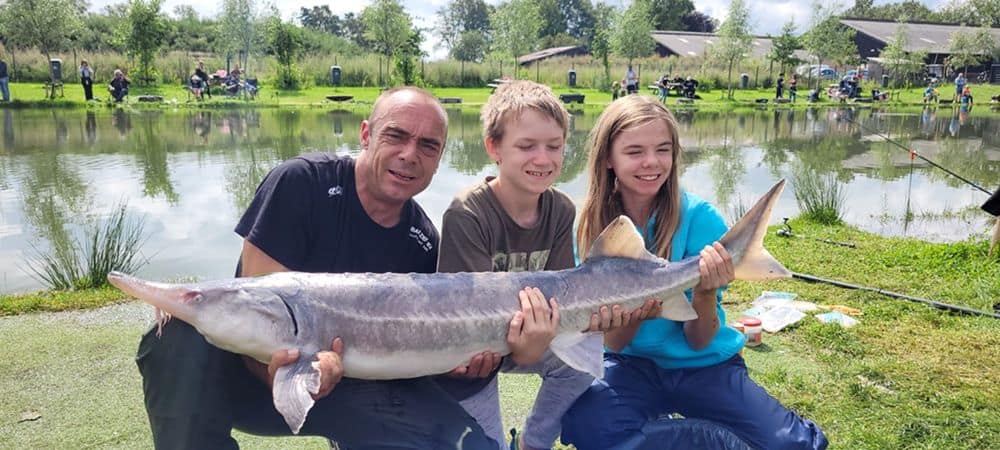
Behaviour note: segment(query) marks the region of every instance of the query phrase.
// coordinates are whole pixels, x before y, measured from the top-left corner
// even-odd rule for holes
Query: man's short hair
[[[397,93],[404,92],[411,92],[423,98],[429,103],[435,105],[446,128],[444,133],[447,134],[448,118],[438,99],[432,94],[426,90],[418,87],[410,86],[403,86],[386,90],[379,95],[375,101],[371,112],[368,118],[369,125],[373,130],[379,121],[384,117],[386,113],[384,106],[385,99],[386,99]]]
[[[564,139],[568,132],[570,117],[567,111],[555,96],[550,88],[541,84],[526,80],[518,80],[501,85],[482,108],[481,115],[484,137],[496,142],[501,141],[505,133],[507,125],[522,114],[527,109],[535,110],[541,114],[554,120],[561,127]]]

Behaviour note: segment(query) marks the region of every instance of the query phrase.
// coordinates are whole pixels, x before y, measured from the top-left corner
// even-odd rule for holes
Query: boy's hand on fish
[[[491,374],[499,365],[502,360],[501,354],[487,351],[473,356],[468,365],[460,366],[447,374],[448,376],[456,378],[485,378]]]
[[[344,369],[342,364],[343,344],[342,339],[338,337],[333,340],[330,351],[323,351],[318,353],[313,364],[320,372],[320,386],[318,392],[310,394],[315,401],[328,395],[342,378],[344,374]],[[269,383],[272,387],[275,374],[279,368],[297,361],[300,355],[298,348],[288,350],[280,350],[273,353],[268,368]]]
[[[701,251],[699,264],[700,272],[700,280],[698,285],[694,289],[696,294],[700,291],[703,293],[714,293],[718,289],[732,282],[735,278],[735,271],[731,257],[724,247],[717,241],[711,245],[706,247]]]
[[[559,321],[559,313],[558,304],[554,298],[547,301],[539,289],[535,288],[524,288],[518,295],[521,306],[521,310],[515,313],[510,323],[507,338],[507,342],[512,351],[511,357],[518,366],[525,366],[533,364],[541,359],[549,345],[556,335]]]

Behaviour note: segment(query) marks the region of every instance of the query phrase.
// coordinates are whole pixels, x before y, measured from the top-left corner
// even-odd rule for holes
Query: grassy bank
[[[200,102],[193,100],[181,84],[171,84],[152,87],[132,87],[125,107],[140,108],[215,108],[238,107],[327,107],[331,106],[368,108],[382,90],[376,87],[314,87],[293,91],[280,91],[264,84],[256,100],[227,97],[219,93]],[[715,89],[707,92],[698,92],[702,99],[692,104],[678,104],[673,96],[667,100],[669,104],[682,108],[696,108],[700,110],[720,110],[763,107],[802,108],[813,106],[842,106],[846,104],[825,99],[818,103],[806,103],[804,88],[795,104],[756,103],[757,99],[773,99],[774,91],[770,89],[734,90],[734,100],[725,99],[725,89]],[[46,99],[43,85],[39,83],[11,83],[11,102],[7,107],[86,107],[97,108],[109,106],[107,90],[96,84],[93,91],[100,102],[85,102],[82,87],[76,84],[67,84],[64,89],[64,96],[53,100]],[[434,95],[461,99],[461,106],[478,107],[487,101],[492,90],[488,88],[430,88]],[[899,89],[899,95],[891,101],[876,103],[845,103],[862,107],[881,106],[904,107],[923,107],[923,88]],[[611,101],[611,94],[594,89],[574,89],[556,86],[554,90],[556,94],[584,94],[585,100],[584,107],[602,107]],[[995,110],[989,103],[991,96],[1000,94],[1000,85],[974,85],[973,91],[978,103],[974,109],[977,113]],[[163,97],[163,103],[148,103],[136,101],[139,95],[155,95]],[[329,101],[326,96],[345,95],[354,97],[351,101],[341,103]],[[943,98],[950,98],[951,86],[944,86],[939,89]],[[576,103],[571,103],[570,108],[581,107]],[[949,103],[938,107],[953,107]],[[646,88],[643,93],[652,93]]]
[[[764,337],[764,345],[744,352],[752,377],[783,402],[823,426],[835,449],[887,449],[990,448],[1000,441],[1000,363],[1000,321],[990,318],[952,315],[921,305],[872,294],[792,280],[759,284],[735,282],[725,298],[731,321],[764,289],[797,292],[801,299],[824,305],[841,304],[863,310],[859,325],[847,330],[806,317],[797,327]],[[148,315],[150,309],[130,303],[106,310],[53,314],[24,314],[0,319],[0,335],[7,363],[0,366],[0,379],[5,379],[0,397],[0,441],[13,448],[103,447],[126,448],[150,447],[148,427],[142,406],[140,381],[131,359],[146,321],[134,318],[138,311]],[[1000,257],[986,257],[987,245],[982,239],[950,244],[934,244],[915,240],[883,238],[848,227],[826,227],[798,220],[792,222],[797,233],[857,243],[857,250],[808,240],[777,237],[771,229],[765,244],[791,270],[987,310],[1000,300]],[[526,416],[538,384],[536,377],[511,375],[500,378],[506,425],[519,425]],[[320,439],[261,438],[235,433],[244,448],[326,448]],[[59,308],[45,302],[23,301],[24,296],[1,296],[0,305],[5,314]],[[88,307],[102,302],[80,299],[72,293],[64,301],[67,308]],[[37,420],[21,420],[24,412],[39,416]],[[105,301],[117,301],[112,294]]]

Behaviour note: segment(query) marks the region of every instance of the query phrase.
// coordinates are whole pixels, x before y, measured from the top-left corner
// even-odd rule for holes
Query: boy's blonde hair
[[[652,210],[656,217],[656,222],[651,251],[658,256],[666,259],[670,257],[670,244],[680,220],[680,194],[679,179],[681,150],[677,121],[659,100],[641,95],[628,95],[611,103],[600,116],[591,131],[588,139],[589,155],[588,159],[589,191],[581,211],[577,232],[577,243],[581,260],[585,259],[590,246],[604,228],[625,211],[615,173],[609,166],[614,141],[622,131],[633,129],[654,121],[661,121],[666,124],[672,143],[672,166],[665,182],[655,197]],[[647,224],[636,224],[643,227]]]
[[[528,108],[534,110],[554,120],[560,127],[563,133],[563,139],[567,136],[570,120],[568,112],[559,101],[549,87],[527,80],[516,80],[503,84],[498,87],[481,110],[481,117],[484,138],[489,139],[494,142],[500,142],[505,134],[506,126]]]

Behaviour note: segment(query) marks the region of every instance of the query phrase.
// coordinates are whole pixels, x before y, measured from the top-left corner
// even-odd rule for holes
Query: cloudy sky
[[[755,34],[778,34],[783,24],[793,17],[800,31],[809,23],[810,0],[748,0]],[[367,0],[274,0],[285,19],[290,19],[303,7],[328,4],[334,13],[340,15],[349,12],[359,13],[371,1]],[[436,13],[449,0],[401,0],[417,25],[423,27],[433,27]],[[181,0],[165,0],[163,9],[171,13],[177,5],[190,4],[202,15],[210,17],[218,14],[221,2]],[[730,0],[692,0],[697,9],[721,21],[725,17]],[[436,38],[431,32],[423,48],[434,57],[444,56],[444,50],[435,49]],[[91,0],[91,9],[100,11],[107,5],[121,2],[121,0]],[[839,3],[850,6],[854,0],[824,0],[824,5]],[[940,0],[919,0],[932,9],[936,9]],[[618,4],[629,4],[632,0],[597,0],[605,3]],[[890,3],[890,0],[874,0],[876,5]],[[501,0],[485,0],[491,4],[498,4]]]

